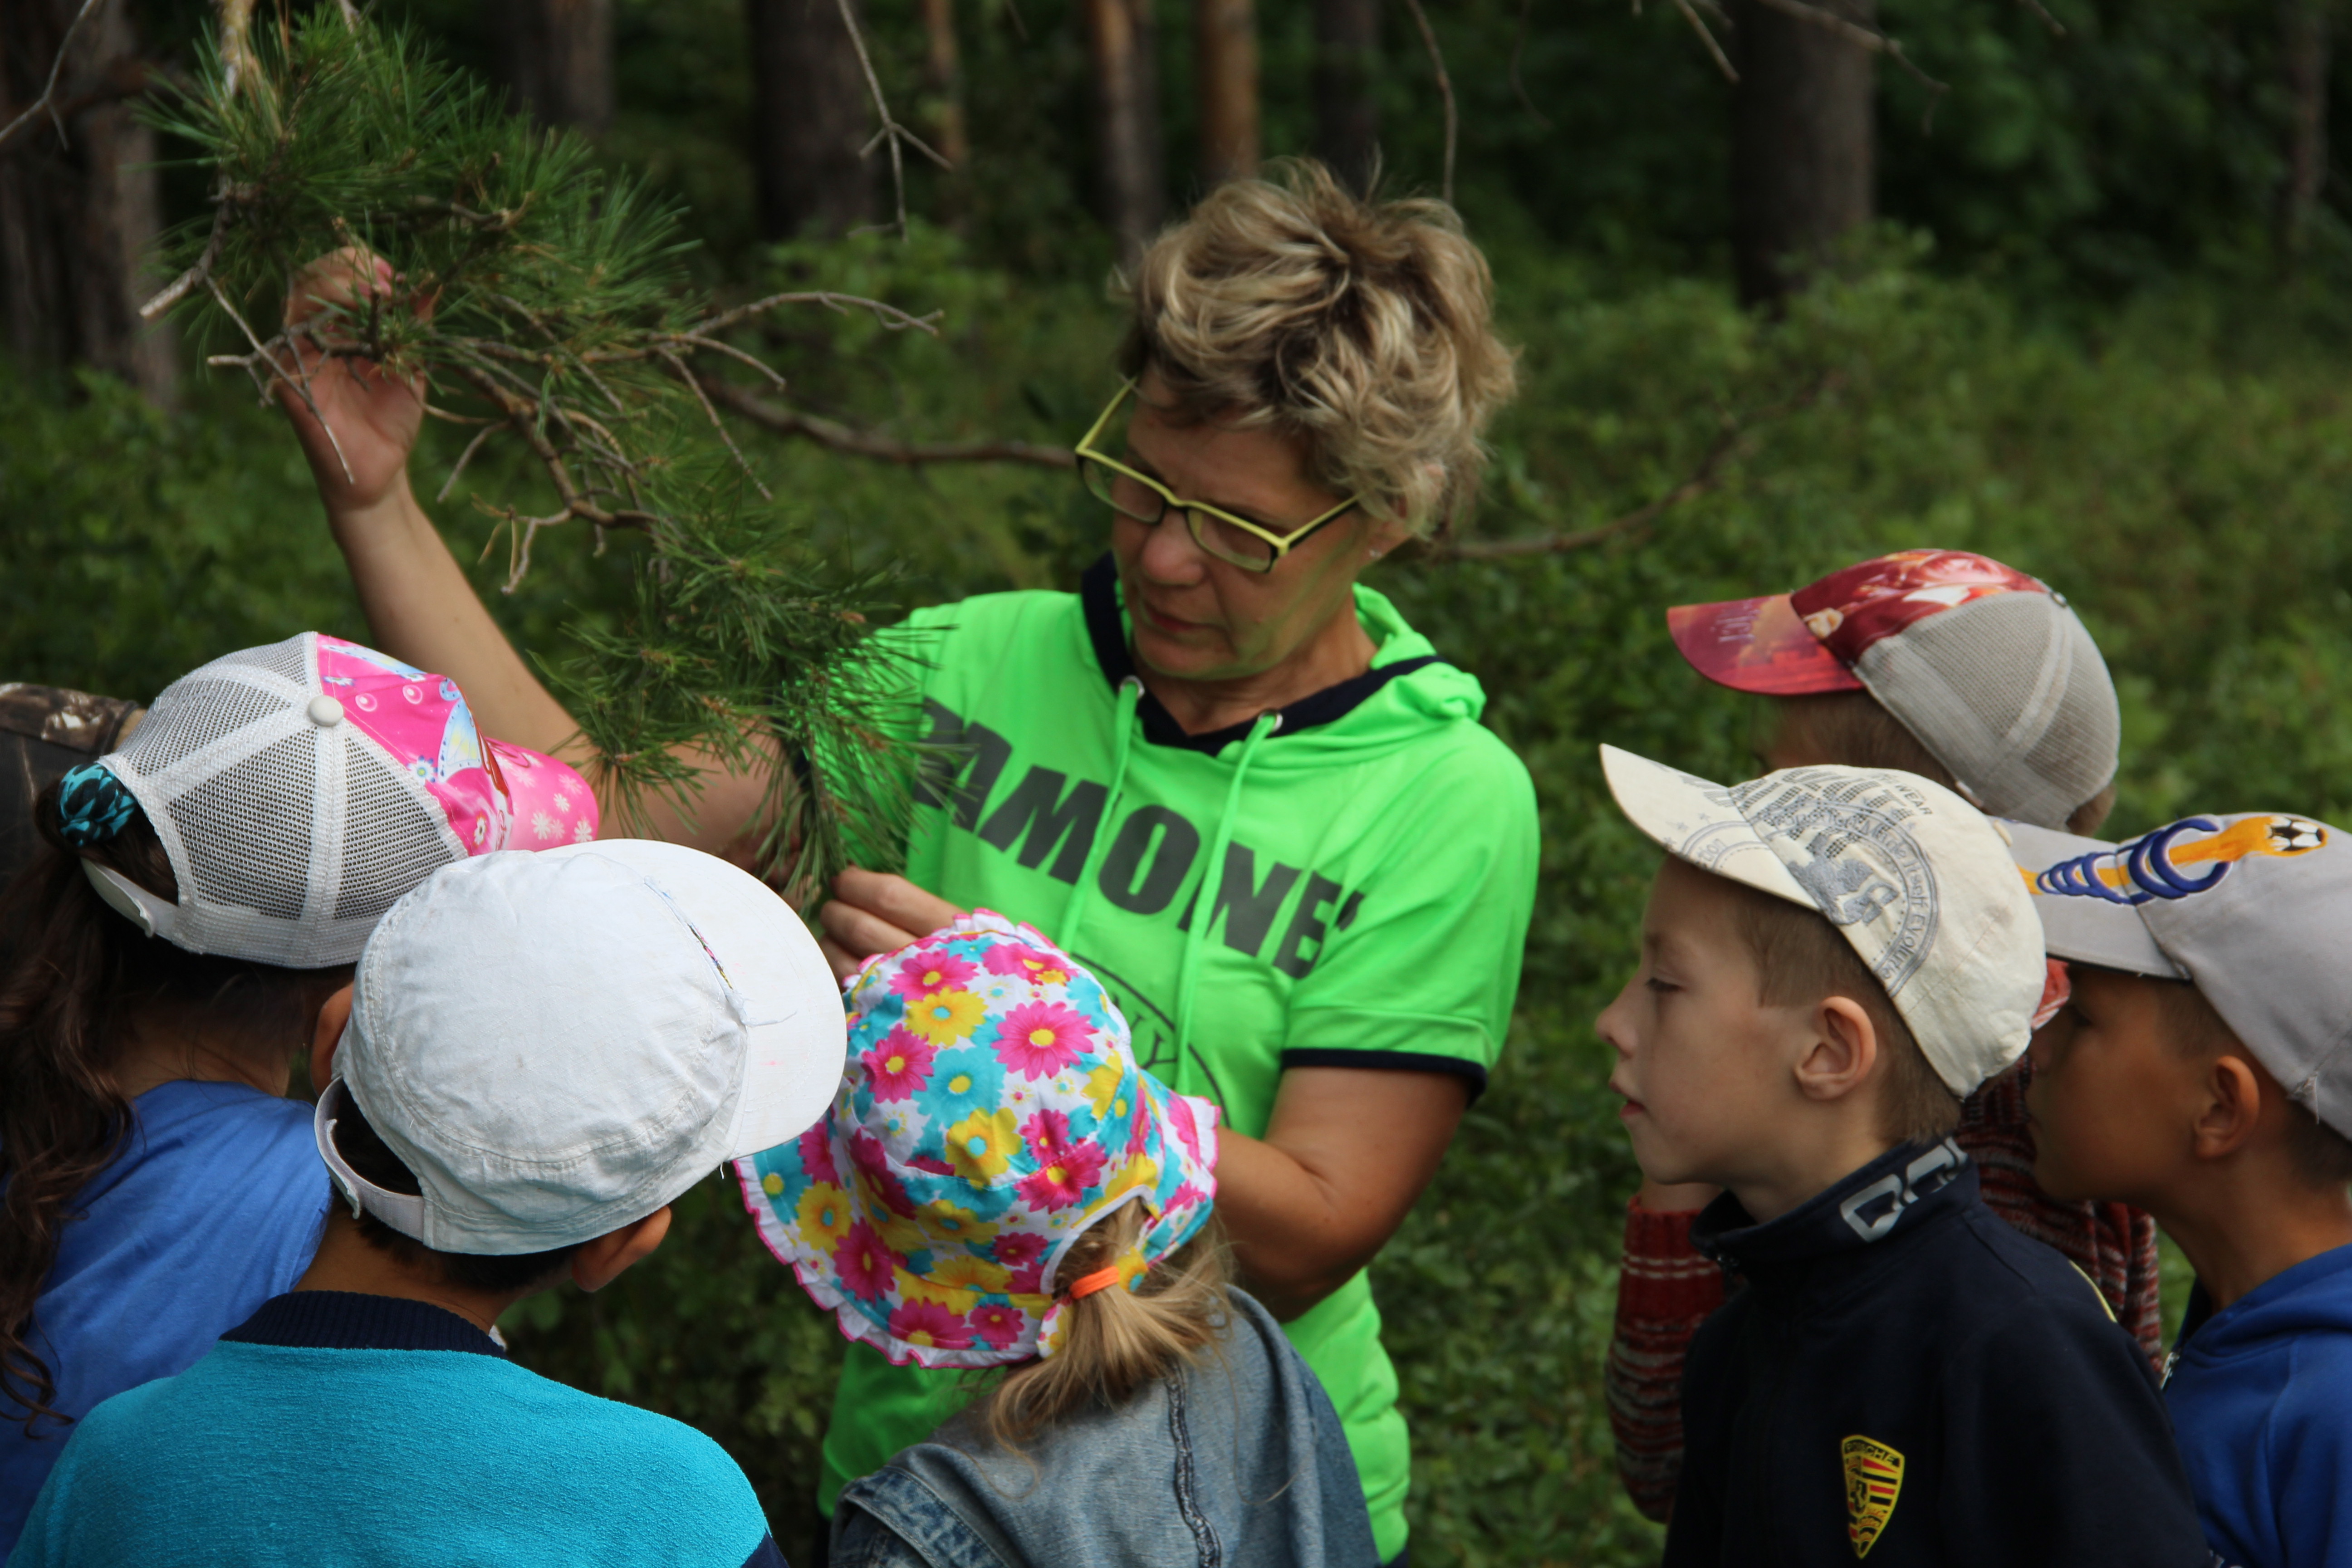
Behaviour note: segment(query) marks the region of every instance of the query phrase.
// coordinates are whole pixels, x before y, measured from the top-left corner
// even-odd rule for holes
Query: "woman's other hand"
[[[320,321],[331,306],[350,307],[371,297],[392,304],[397,279],[390,263],[354,245],[319,258],[297,274],[289,289],[285,325],[295,330],[294,351],[306,375],[309,396],[333,432],[331,442],[295,386],[281,378],[275,392],[297,433],[330,515],[345,515],[374,509],[404,487],[406,463],[421,427],[425,404],[423,377],[398,380],[382,374],[372,362],[332,354],[330,348],[350,346],[349,331],[331,318]]]
[[[819,942],[838,979],[847,980],[868,957],[900,948],[961,918],[966,911],[899,876],[850,868],[835,878],[832,899],[819,910],[824,931]]]

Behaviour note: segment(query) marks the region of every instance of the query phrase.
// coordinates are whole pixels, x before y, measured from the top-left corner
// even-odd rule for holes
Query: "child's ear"
[[[1830,996],[1822,1002],[1812,1016],[1812,1043],[1795,1068],[1798,1087],[1807,1098],[1823,1102],[1843,1099],[1869,1079],[1882,1046],[1867,1011],[1850,997]]]
[[[667,1236],[673,1214],[667,1205],[631,1224],[583,1244],[573,1254],[571,1264],[572,1279],[583,1290],[594,1293],[658,1247]]]
[[[315,1026],[310,1056],[310,1074],[313,1089],[322,1093],[333,1076],[332,1063],[336,1049],[353,1009],[353,985],[346,984],[330,996],[322,1005]]]
[[[2254,1133],[2262,1114],[2263,1089],[2253,1065],[2231,1049],[2217,1055],[2207,1067],[2200,1088],[2202,1106],[2192,1126],[2192,1151],[2198,1158],[2209,1160],[2223,1159],[2240,1150]]]

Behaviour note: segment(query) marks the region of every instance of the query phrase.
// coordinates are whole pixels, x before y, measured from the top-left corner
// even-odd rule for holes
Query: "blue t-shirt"
[[[113,1397],[81,1423],[28,1518],[10,1568],[157,1568],[221,1564],[255,1568],[363,1563],[378,1568],[497,1564],[501,1568],[784,1568],[749,1480],[716,1442],[679,1422],[563,1386],[511,1364],[487,1333],[457,1315],[418,1300],[311,1289],[273,1299],[187,1372]]]
[[[268,1095],[247,1085],[183,1080],[159,1085],[132,1100],[132,1126],[121,1153],[68,1205],[58,1256],[35,1309],[28,1340],[57,1382],[52,1405],[77,1419],[118,1393],[186,1370],[268,1299],[289,1289],[312,1259],[329,1200],[329,1178],[315,1147],[310,1105]],[[0,1556],[5,1556],[72,1428],[41,1419],[29,1438],[15,1405],[0,1405]]]

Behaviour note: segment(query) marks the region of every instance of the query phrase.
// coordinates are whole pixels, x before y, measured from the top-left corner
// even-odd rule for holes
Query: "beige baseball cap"
[[[1834,766],[1798,767],[1727,787],[1603,744],[1603,770],[1618,804],[1635,826],[1679,859],[1821,913],[1839,930],[1879,981],[1942,1082],[1963,1097],[2013,1063],[2026,1047],[2046,974],[2041,926],[2000,826],[1953,792],[1908,772]]]

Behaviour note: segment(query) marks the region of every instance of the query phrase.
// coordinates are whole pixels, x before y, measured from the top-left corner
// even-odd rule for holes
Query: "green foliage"
[[[216,279],[248,320],[272,326],[286,308],[289,284],[312,258],[356,244],[390,261],[404,287],[397,297],[367,296],[333,312],[367,355],[397,375],[427,374],[442,392],[452,380],[512,381],[529,397],[538,378],[596,384],[658,375],[661,366],[641,352],[648,335],[673,336],[693,321],[695,300],[680,292],[677,258],[685,247],[675,205],[649,197],[641,181],[604,172],[582,138],[536,131],[483,83],[440,62],[415,35],[343,22],[331,5],[303,14],[285,40],[265,26],[255,34],[257,58],[237,77],[214,44],[204,47],[197,88],[156,100],[150,114],[161,131],[194,145],[215,177],[215,212],[177,235],[174,260]],[[607,392],[618,416],[631,412]]]

